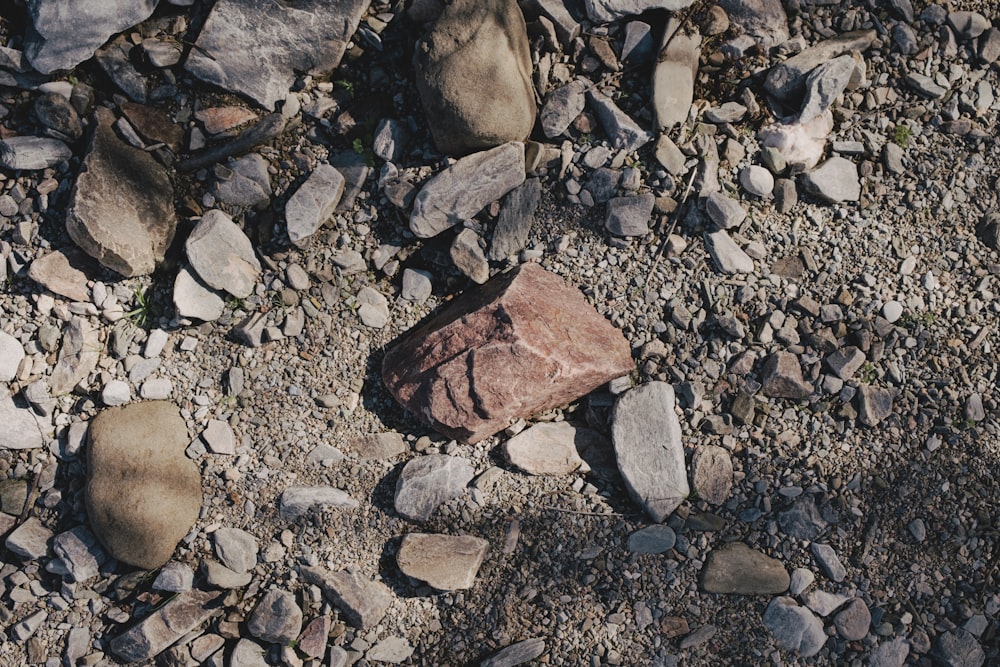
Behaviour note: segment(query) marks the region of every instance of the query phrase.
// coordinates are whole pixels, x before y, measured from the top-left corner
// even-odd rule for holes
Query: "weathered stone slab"
[[[771,95],[783,100],[790,100],[805,93],[806,77],[816,67],[836,57],[856,51],[865,51],[877,36],[875,30],[860,30],[839,35],[823,41],[808,48],[771,68],[765,80],[764,87]]]
[[[102,351],[99,332],[87,319],[75,316],[65,328],[57,362],[50,379],[50,390],[53,395],[65,394],[85,380],[96,367]]]
[[[132,147],[120,140],[113,129],[115,118],[110,110],[100,107],[95,113],[96,128],[74,188],[66,217],[66,230],[77,245],[103,265],[127,277],[151,274],[162,260],[175,234],[176,217],[173,205],[173,187],[165,169],[149,153]]]
[[[675,411],[675,398],[673,389],[668,383],[650,382],[628,391],[619,398],[612,413],[612,438],[619,470],[630,495],[656,523],[664,521],[690,493],[685,465],[680,423]]]
[[[82,269],[87,262],[93,264],[93,260],[75,248],[68,248],[64,250],[57,250],[32,261],[27,274],[30,278],[52,292],[75,301],[84,302],[89,301],[90,295],[87,285],[87,275]]]
[[[715,593],[750,595],[770,595],[782,593],[789,588],[790,577],[781,562],[755,550],[741,542],[731,542],[711,552],[702,573],[702,589],[708,592]]]
[[[368,629],[378,624],[385,615],[393,600],[393,596],[389,588],[380,582],[370,580],[358,571],[350,569],[335,572],[318,567],[302,567],[300,571],[303,581],[320,587],[333,604],[339,608],[347,622],[360,629]]]
[[[772,599],[765,612],[763,619],[765,627],[769,629],[777,644],[787,650],[794,651],[804,657],[810,657],[819,652],[827,640],[822,621],[806,608],[798,605],[791,597],[777,597]]]
[[[693,101],[694,85],[700,54],[701,37],[697,32],[684,32],[679,19],[675,17],[668,20],[653,76],[653,103],[658,129],[665,130],[685,121]]]
[[[150,659],[162,652],[184,636],[221,611],[221,601],[226,592],[192,590],[177,595],[139,623],[120,635],[110,640],[109,645],[112,653],[119,658],[128,662],[136,662]]]
[[[345,491],[329,486],[310,487],[306,486],[290,486],[283,491],[279,499],[279,513],[282,519],[289,520],[294,520],[313,510],[327,507],[344,508],[353,508],[358,506],[358,502],[349,496]]]
[[[398,401],[438,431],[464,442],[476,442],[505,428],[510,421],[568,403],[616,377],[628,374],[634,368],[628,343],[621,334],[590,306],[579,291],[535,264],[524,264],[461,296],[435,318],[404,335],[386,354],[382,369],[383,382]]]
[[[177,544],[188,532],[200,513],[202,499],[200,473],[195,463],[184,454],[190,441],[185,423],[176,405],[163,401],[150,401],[105,410],[91,420],[88,437],[87,483],[85,489],[87,511],[93,531],[112,555],[123,562],[147,569],[159,567],[169,560]]]
[[[529,474],[536,475],[566,475],[582,468],[586,469],[586,464],[579,452],[593,447],[608,446],[607,440],[599,432],[589,429],[577,428],[566,422],[545,423],[534,425],[511,438],[504,444],[504,451],[512,465]]]
[[[397,481],[394,498],[394,505],[398,513],[405,518],[416,521],[427,521],[441,504],[464,493],[475,472],[471,464],[467,459],[440,454],[432,454],[411,459],[404,467]]]
[[[286,223],[289,240],[294,244],[298,244],[316,232],[333,214],[342,197],[345,186],[344,176],[335,168],[328,164],[321,164],[316,168],[289,199],[285,208]]]
[[[28,136],[14,136],[0,142],[0,168],[12,170],[40,170],[55,166],[69,159],[72,155],[70,148],[62,141],[52,138]]]
[[[638,14],[651,10],[660,9],[675,12],[687,8],[692,4],[694,0],[584,0],[584,4],[588,17],[595,23],[607,23]]]
[[[238,298],[245,298],[252,293],[261,270],[261,266],[249,239],[227,214],[217,208],[206,212],[193,230],[185,243],[185,248],[191,267],[202,281],[211,288],[225,291]]]
[[[185,64],[185,68],[198,78],[228,90],[245,95],[270,110],[285,98],[298,73],[322,74],[331,72],[337,67],[371,0],[342,0],[333,5],[325,0],[299,0],[294,3],[274,2],[267,0],[219,0],[214,5]]]
[[[0,431],[0,449],[28,449],[42,447],[44,443],[41,432],[30,408],[26,407],[18,407],[10,396],[3,392],[0,396],[0,421],[4,426]]]
[[[492,149],[466,156],[429,180],[415,197],[410,219],[410,227],[414,234],[422,239],[432,237],[474,216],[491,202],[497,200],[525,181],[524,147],[522,143],[511,142]]]
[[[477,573],[486,555],[489,545],[487,540],[470,536],[457,536],[434,534],[410,533],[403,538],[397,557],[397,563],[401,571],[406,575],[423,581],[434,588],[447,591],[472,588]]]

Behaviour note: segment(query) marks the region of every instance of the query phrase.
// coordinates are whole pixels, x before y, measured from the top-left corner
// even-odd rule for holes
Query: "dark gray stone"
[[[762,372],[762,381],[764,394],[773,398],[784,398],[800,400],[808,397],[813,391],[813,386],[804,380],[798,358],[792,353],[781,351],[772,354],[765,363]]]
[[[776,597],[770,602],[763,616],[764,625],[769,629],[777,644],[787,650],[794,651],[804,657],[810,657],[818,653],[826,642],[827,637],[824,631],[822,622],[809,610],[796,604],[791,597]]]
[[[532,177],[505,195],[501,203],[501,208],[489,249],[488,258],[494,261],[499,261],[517,253],[525,247],[541,196],[541,180]]]
[[[772,67],[765,80],[764,87],[770,94],[782,100],[789,101],[801,96],[805,91],[807,77],[815,68],[839,56],[856,51],[865,51],[876,38],[876,30],[861,30],[841,34],[814,45]]]
[[[858,641],[864,639],[868,633],[872,619],[870,611],[866,603],[861,598],[855,598],[836,614],[834,618],[834,624],[840,637],[849,641]]]
[[[638,553],[661,554],[673,548],[676,542],[676,535],[671,527],[660,525],[654,525],[635,531],[629,535],[627,547],[629,552]]]
[[[530,638],[510,645],[498,651],[480,663],[480,667],[515,667],[540,657],[546,651],[546,645],[543,638]]]
[[[72,156],[72,152],[64,142],[57,139],[27,136],[14,136],[0,142],[0,167],[9,170],[40,170],[55,166],[67,160]]]
[[[844,580],[846,576],[846,570],[840,560],[835,551],[831,546],[814,542],[810,545],[810,549],[817,563],[825,575],[831,580],[838,583]]]
[[[111,639],[108,645],[112,654],[128,662],[135,662],[148,660],[158,655],[185,635],[198,627],[215,615],[221,613],[221,604],[224,593],[199,591],[192,591],[178,594],[140,622],[121,634]]]
[[[750,35],[765,52],[774,46],[781,44],[789,39],[788,20],[783,4],[780,0],[719,0],[718,4],[726,13],[731,24],[740,28],[746,34]]]
[[[803,496],[798,499],[786,510],[778,513],[777,517],[779,528],[787,535],[801,539],[810,540],[814,539],[827,527],[827,523],[821,516],[813,498],[808,496]]]
[[[238,298],[245,298],[252,293],[261,270],[261,266],[248,237],[230,217],[219,209],[212,209],[205,213],[185,242],[185,249],[191,267],[202,281],[213,289],[225,291]]]
[[[597,117],[611,145],[618,150],[635,151],[653,139],[653,135],[639,126],[609,98],[595,90],[588,90],[587,95],[587,101]]]
[[[850,380],[865,362],[866,358],[864,353],[856,347],[852,346],[847,346],[828,355],[825,359],[826,363],[836,376],[844,380]]]
[[[984,664],[986,657],[983,648],[974,636],[965,629],[959,628],[952,631],[943,632],[934,643],[932,654],[944,667],[980,667]]]
[[[575,80],[549,93],[540,112],[539,118],[542,129],[546,137],[551,138],[557,137],[564,133],[570,125],[585,108],[587,84],[583,81]]]
[[[656,198],[650,193],[621,197],[613,198],[608,201],[605,227],[612,235],[625,237],[636,236],[643,236],[649,232],[649,223]]]
[[[300,572],[304,581],[320,587],[325,595],[342,613],[346,621],[355,627],[365,630],[374,627],[382,620],[393,600],[393,596],[389,588],[379,582],[370,580],[358,571],[351,569],[336,572],[317,567],[302,567]]]
[[[288,644],[298,638],[302,625],[303,616],[302,611],[296,601],[295,595],[285,590],[271,589],[265,593],[255,607],[248,620],[247,628],[251,635],[263,641],[270,643]]]
[[[789,588],[790,578],[781,562],[755,550],[741,542],[730,542],[710,553],[702,572],[702,589],[708,592],[715,593],[750,595],[770,595],[782,593]]]
[[[893,392],[886,388],[863,384],[857,389],[858,411],[859,421],[863,424],[871,427],[876,426],[892,414],[893,404]]]

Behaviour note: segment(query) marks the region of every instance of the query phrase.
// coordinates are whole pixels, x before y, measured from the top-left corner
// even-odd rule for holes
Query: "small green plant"
[[[902,328],[912,331],[921,328],[928,328],[935,323],[937,316],[931,312],[926,312],[919,314],[905,314],[897,321]]]
[[[134,300],[137,306],[133,309],[124,315],[137,326],[142,327],[146,325],[152,318],[152,305],[149,291],[144,291],[137,288],[133,291]]]
[[[373,168],[375,165],[374,158],[374,154],[372,150],[365,147],[364,143],[361,138],[355,138],[352,143],[352,148],[356,154],[364,157],[367,166]]]
[[[861,373],[861,378],[864,383],[869,384],[873,383],[877,378],[875,367],[871,362],[865,362],[861,367],[860,371]]]
[[[341,79],[334,81],[335,85],[343,89],[353,98],[355,93],[355,88],[353,82],[347,79]]]
[[[898,124],[895,127],[891,138],[892,142],[905,149],[908,145],[910,139],[912,135],[912,131],[908,125]]]

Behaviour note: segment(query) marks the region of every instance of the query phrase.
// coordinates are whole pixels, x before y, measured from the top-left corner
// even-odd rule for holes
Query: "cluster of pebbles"
[[[0,560],[0,664],[332,667],[379,664],[464,665],[985,665],[1000,661],[998,341],[1000,242],[997,203],[1000,19],[988,3],[623,0],[283,3],[236,0],[123,3],[31,0],[0,20],[0,379]],[[383,382],[383,361],[406,332],[498,275],[531,262],[562,278],[626,338],[635,369],[568,404],[515,419],[498,434],[450,439],[401,406]],[[651,432],[668,452],[658,497],[640,482],[651,460],[620,447]],[[484,47],[451,57],[450,37]]]

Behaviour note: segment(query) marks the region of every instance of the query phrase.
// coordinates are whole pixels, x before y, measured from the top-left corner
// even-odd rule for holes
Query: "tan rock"
[[[488,549],[489,544],[486,540],[470,536],[455,536],[435,534],[411,533],[403,538],[397,557],[397,563],[405,575],[424,581],[438,590],[458,590],[471,588]]]

